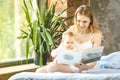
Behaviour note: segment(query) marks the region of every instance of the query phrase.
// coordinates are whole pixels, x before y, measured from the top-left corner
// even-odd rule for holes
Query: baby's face
[[[73,42],[74,44],[74,38],[69,36],[66,36],[64,40],[63,45],[65,49],[70,50],[74,48]]]

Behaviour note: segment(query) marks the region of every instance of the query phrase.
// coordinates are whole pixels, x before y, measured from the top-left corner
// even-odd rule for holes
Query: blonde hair
[[[69,37],[74,37],[74,33],[70,31],[65,31],[62,36],[62,43],[67,35]]]
[[[88,16],[91,21],[90,24],[88,28],[88,33],[90,33],[101,32],[99,28],[96,20],[94,11],[93,10],[90,6],[85,5],[81,5],[80,8],[79,6],[75,13],[74,18],[74,26],[73,24],[74,33],[76,33],[81,32],[81,28],[77,26],[77,18],[78,14],[83,15],[85,15],[87,18]]]

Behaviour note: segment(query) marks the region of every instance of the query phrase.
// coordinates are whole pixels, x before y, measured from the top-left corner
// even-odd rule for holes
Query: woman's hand
[[[93,62],[85,64],[81,62],[82,63],[76,64],[74,65],[79,68],[79,72],[83,72],[81,71],[91,69],[96,65],[96,62]]]
[[[75,66],[79,69],[79,73],[80,73],[84,70],[83,69],[82,65],[76,63]]]
[[[81,72],[84,70],[87,70],[88,69],[88,65],[81,63],[77,64],[74,65],[77,67],[78,67],[80,73]]]

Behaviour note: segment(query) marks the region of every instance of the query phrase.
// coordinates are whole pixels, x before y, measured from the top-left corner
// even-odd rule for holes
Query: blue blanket
[[[96,67],[101,68],[115,69],[120,69],[120,51],[115,52],[111,53],[110,54],[106,56],[102,56],[99,62],[98,60],[97,63]]]

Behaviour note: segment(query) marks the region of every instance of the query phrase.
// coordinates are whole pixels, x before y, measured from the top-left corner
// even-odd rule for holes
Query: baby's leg
[[[70,66],[66,64],[60,64],[54,63],[50,63],[47,70],[49,72],[62,72],[69,73],[73,73],[73,72]]]
[[[47,73],[47,69],[48,65],[41,67],[36,70],[35,72],[38,73]]]

